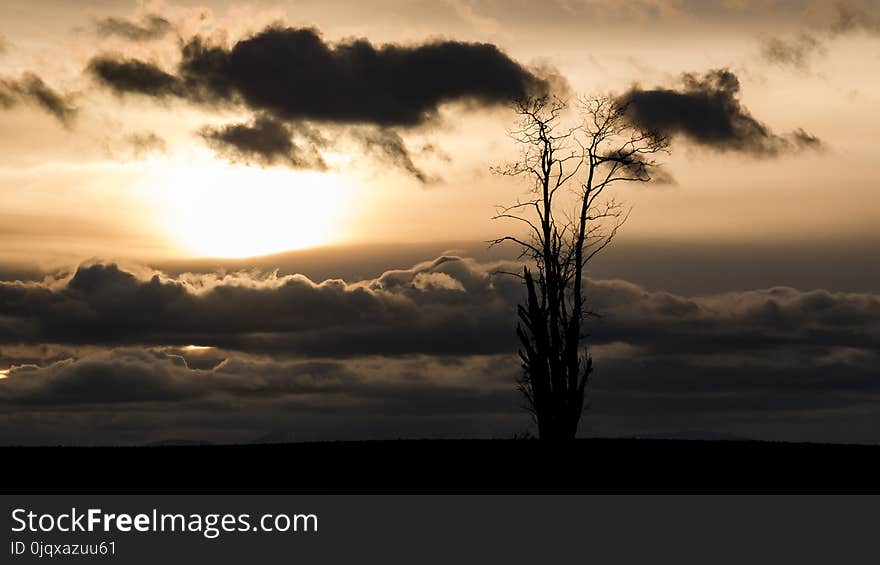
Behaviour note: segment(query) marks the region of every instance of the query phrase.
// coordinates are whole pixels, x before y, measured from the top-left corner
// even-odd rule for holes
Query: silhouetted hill
[[[223,493],[394,492],[520,492],[815,491],[880,491],[880,446],[775,443],[751,441],[694,441],[638,439],[582,439],[570,444],[550,445],[534,440],[421,440],[218,446],[86,447],[18,447],[0,448],[4,463],[3,485],[6,492],[78,493],[97,492],[154,493],[202,492]]]

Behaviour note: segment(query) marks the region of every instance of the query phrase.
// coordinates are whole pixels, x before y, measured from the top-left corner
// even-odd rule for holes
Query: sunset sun
[[[222,258],[238,258],[269,254],[331,243],[341,237],[343,200],[338,180],[333,174],[247,167],[219,161],[207,156],[171,166],[163,177],[159,206],[165,228],[174,241],[188,254]]]

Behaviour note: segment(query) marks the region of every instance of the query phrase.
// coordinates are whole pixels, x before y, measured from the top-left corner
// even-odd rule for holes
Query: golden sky
[[[199,131],[254,117],[246,108],[196,104],[187,100],[116,94],[99,84],[85,69],[95,56],[110,54],[146,61],[171,71],[180,59],[180,43],[198,35],[227,46],[258,33],[271,23],[317,28],[328,43],[363,37],[376,46],[395,43],[410,47],[439,39],[492,43],[519,65],[563,77],[571,96],[623,92],[632,87],[675,88],[684,72],[699,76],[713,69],[729,69],[739,80],[738,102],[759,122],[780,136],[800,128],[821,140],[822,150],[790,151],[771,158],[706,147],[682,137],[665,164],[675,184],[627,187],[617,196],[635,207],[624,237],[635,240],[807,242],[872,238],[880,217],[877,170],[880,46],[874,2],[853,3],[840,13],[823,2],[721,2],[714,4],[658,0],[630,3],[561,1],[538,9],[530,2],[372,2],[367,10],[362,2],[9,2],[3,3],[0,77],[12,82],[32,72],[77,110],[65,123],[30,99],[7,105],[0,117],[0,259],[11,262],[67,262],[89,257],[248,256],[335,243],[488,239],[506,228],[489,220],[496,205],[512,201],[523,187],[489,173],[490,166],[516,156],[516,148],[506,136],[514,115],[501,104],[473,109],[465,100],[440,104],[434,117],[418,126],[395,128],[417,169],[431,178],[425,183],[349,139],[345,123],[325,126],[324,135],[342,140],[324,153],[327,171],[306,171],[285,166],[230,161],[207,144]],[[142,30],[142,36],[124,35],[111,22]],[[169,26],[151,31],[150,16],[161,16]],[[782,55],[770,53],[772,45],[789,47]]]

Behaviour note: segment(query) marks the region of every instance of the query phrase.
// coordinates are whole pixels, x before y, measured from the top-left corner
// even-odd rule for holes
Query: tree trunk
[[[524,378],[521,388],[527,393],[538,428],[539,438],[553,440],[572,440],[576,435],[583,407],[583,391],[577,343],[552,340],[551,327],[553,318],[539,295],[543,296],[546,291],[541,284],[536,284],[530,269],[524,268],[524,277],[527,293],[526,305],[518,308],[519,322],[517,333],[521,343],[520,355],[524,372]],[[566,341],[572,338],[571,329],[565,332]],[[576,333],[574,339],[579,339]]]

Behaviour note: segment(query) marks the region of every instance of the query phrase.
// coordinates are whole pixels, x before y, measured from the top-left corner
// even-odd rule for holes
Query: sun
[[[191,255],[224,258],[236,258],[256,256],[332,243],[342,238],[343,185],[335,173],[297,171],[281,168],[263,168],[225,163],[210,156],[196,155],[169,165],[160,182],[160,212],[164,229],[183,250]]]

